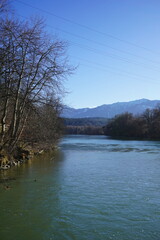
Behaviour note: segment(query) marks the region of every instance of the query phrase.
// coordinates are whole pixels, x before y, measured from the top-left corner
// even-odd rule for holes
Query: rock
[[[12,164],[13,166],[17,166],[18,164],[16,161],[12,161]]]
[[[45,150],[40,150],[36,152],[35,151],[34,155],[39,155],[45,152],[43,151]]]
[[[41,150],[40,149],[39,154],[41,154],[45,151],[43,150]]]
[[[10,166],[9,162],[10,163],[7,155],[3,154],[0,154],[0,168],[2,169],[6,169],[10,168],[9,164]]]
[[[8,170],[10,167],[10,165],[1,165],[0,169],[4,170]]]
[[[4,186],[5,189],[8,190],[12,187],[9,186],[8,185]]]

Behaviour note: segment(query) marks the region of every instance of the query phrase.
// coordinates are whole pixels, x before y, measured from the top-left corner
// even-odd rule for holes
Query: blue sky
[[[73,0],[14,0],[12,4],[16,13],[24,17],[29,17],[35,15],[43,16],[46,21],[48,32],[58,35],[59,39],[69,42],[68,53],[71,65],[78,66],[77,70],[68,79],[64,84],[69,93],[63,100],[65,104],[75,108],[94,107],[99,105],[132,100],[143,98],[154,99],[160,99],[160,5],[160,0],[83,0],[79,1]]]

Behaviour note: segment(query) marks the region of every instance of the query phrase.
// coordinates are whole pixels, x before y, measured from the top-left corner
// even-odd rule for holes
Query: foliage
[[[102,126],[105,126],[108,120],[109,119],[103,118],[64,118],[64,124],[67,126],[100,126],[98,127]]]
[[[141,115],[139,116],[133,116],[133,115],[129,113],[125,113],[117,116],[111,120],[110,121],[104,128],[104,132],[106,136],[107,135],[114,137],[122,137],[140,139],[160,139],[160,108],[157,108],[152,110],[148,109]]]
[[[79,134],[96,135],[101,135],[103,134],[103,130],[102,126],[104,126],[108,120],[109,119],[103,118],[73,118],[71,119],[67,118],[63,119],[63,120],[65,127],[65,133],[70,134]]]
[[[102,135],[104,134],[103,129],[102,127],[94,126],[67,126],[65,129],[65,133],[68,134],[76,134],[91,135]]]

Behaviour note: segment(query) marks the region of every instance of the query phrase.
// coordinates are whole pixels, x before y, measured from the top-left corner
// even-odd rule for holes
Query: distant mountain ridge
[[[134,114],[134,115],[141,114],[147,109],[151,109],[156,108],[159,104],[160,106],[160,100],[156,100],[140,99],[141,100],[137,100],[128,102],[119,102],[111,104],[106,104],[93,108],[84,108],[78,109],[67,107],[68,106],[65,107],[61,116],[67,118],[95,118],[99,117],[104,118],[112,118],[116,115],[121,114],[125,112],[128,112]]]

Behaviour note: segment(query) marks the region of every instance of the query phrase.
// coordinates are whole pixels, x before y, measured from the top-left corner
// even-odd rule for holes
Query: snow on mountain
[[[146,109],[152,109],[160,105],[160,100],[156,100],[140,99],[141,100],[137,100],[128,102],[119,102],[111,104],[106,104],[93,108],[85,108],[77,109],[68,107],[64,107],[63,114],[62,112],[62,117],[69,118],[78,118],[97,117],[112,118],[116,115],[126,112],[132,113],[135,115],[143,113]]]

